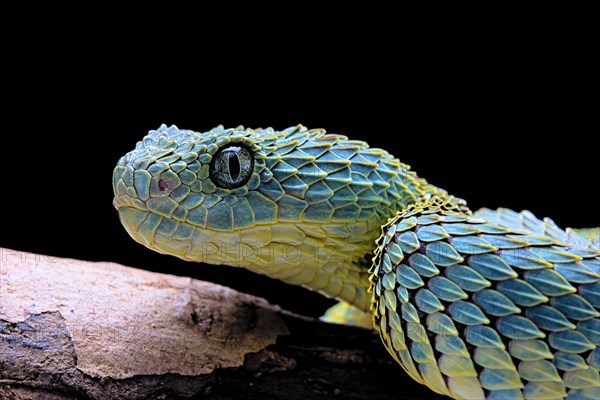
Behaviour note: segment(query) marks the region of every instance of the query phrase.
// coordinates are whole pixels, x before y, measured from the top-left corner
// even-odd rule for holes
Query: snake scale
[[[470,211],[464,201],[429,183],[387,152],[321,129],[308,129],[299,125],[278,132],[272,129],[218,128],[202,133],[165,126],[151,132],[120,160],[113,174],[114,203],[124,227],[136,241],[156,251],[192,261],[239,266],[296,285],[303,286],[344,302],[372,315],[372,321],[389,353],[413,379],[444,395],[459,399],[600,399],[600,253],[595,229],[584,232],[560,229],[549,219],[540,220],[528,211],[518,213],[507,209]]]

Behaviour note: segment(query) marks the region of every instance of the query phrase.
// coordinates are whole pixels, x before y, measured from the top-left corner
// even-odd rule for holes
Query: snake
[[[341,135],[297,125],[283,130],[217,127],[204,133],[164,125],[150,132],[119,160],[113,174],[114,205],[124,228],[135,241],[155,251],[190,261],[244,268],[295,285],[299,285],[340,301],[329,314],[332,318],[352,323],[353,316],[367,315],[386,349],[410,377],[437,393],[458,399],[600,399],[600,229],[561,229],[550,218],[540,219],[530,212],[505,209],[471,211],[465,201],[426,181],[389,152]]]

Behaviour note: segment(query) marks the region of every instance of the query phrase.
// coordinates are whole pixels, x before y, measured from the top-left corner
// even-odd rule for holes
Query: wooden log
[[[264,398],[307,399],[330,397],[341,399],[436,399],[429,390],[413,382],[384,350],[375,331],[356,327],[328,324],[293,314],[270,304],[265,300],[214,284],[187,278],[149,272],[112,263],[97,263],[39,255],[0,248],[0,399],[177,399],[181,398],[242,399]]]

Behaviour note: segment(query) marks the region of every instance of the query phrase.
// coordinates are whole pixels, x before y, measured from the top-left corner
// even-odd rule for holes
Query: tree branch
[[[168,399],[187,398],[232,399],[273,398],[302,399],[333,397],[344,399],[435,398],[431,392],[411,380],[385,351],[374,331],[353,327],[327,324],[283,311],[261,299],[210,283],[131,268],[112,263],[96,263],[31,254],[0,248],[0,399]]]

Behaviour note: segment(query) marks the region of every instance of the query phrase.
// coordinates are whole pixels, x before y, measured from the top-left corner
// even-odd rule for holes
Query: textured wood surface
[[[270,398],[305,399],[332,397],[340,399],[435,398],[428,390],[414,383],[388,355],[374,332],[365,329],[328,324],[291,314],[258,298],[210,283],[131,268],[112,263],[96,263],[38,255],[0,248],[0,399],[168,399],[189,398],[230,399]]]

